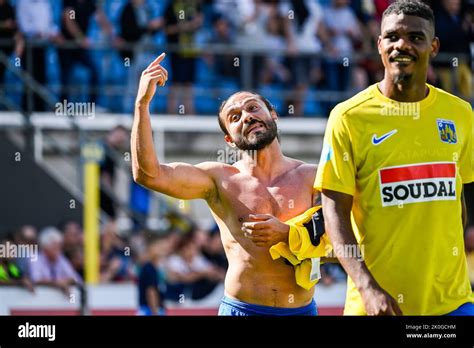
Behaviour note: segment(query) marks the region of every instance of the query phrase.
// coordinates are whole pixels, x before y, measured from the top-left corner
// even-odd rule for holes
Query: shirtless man
[[[268,248],[281,241],[288,242],[289,226],[281,222],[302,214],[311,207],[316,197],[313,187],[317,167],[283,156],[277,136],[277,114],[269,102],[260,95],[249,92],[237,92],[222,104],[218,116],[219,123],[225,134],[224,139],[232,147],[243,151],[242,159],[232,165],[216,162],[206,162],[195,165],[183,163],[159,163],[154,148],[149,111],[149,105],[158,85],[163,86],[166,82],[168,73],[160,64],[165,56],[164,52],[144,70],[141,77],[136,102],[131,142],[134,181],[146,187],[179,199],[205,199],[219,228],[229,265],[225,281],[225,295],[219,310],[219,315],[316,315],[317,311],[313,298],[314,288],[309,292],[296,284],[294,268],[280,259],[273,261]],[[253,151],[257,155],[251,159]]]

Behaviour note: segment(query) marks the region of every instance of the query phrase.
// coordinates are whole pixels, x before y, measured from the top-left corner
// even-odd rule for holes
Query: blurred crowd
[[[169,53],[164,63],[170,72],[169,84],[152,106],[152,111],[173,114],[215,114],[220,100],[238,89],[255,89],[268,96],[282,116],[326,115],[337,102],[381,79],[383,71],[376,47],[382,13],[393,0],[161,0],[157,1],[135,0],[65,0],[61,1],[39,0],[0,0],[0,50],[8,56],[13,65],[29,72],[36,81],[47,87],[57,101],[85,101],[98,104],[95,110],[130,113],[133,109],[133,100],[140,73],[154,57],[162,51]],[[429,82],[454,93],[467,100],[472,100],[471,44],[474,40],[473,0],[427,0],[435,12],[437,34],[441,41],[441,52],[429,71]],[[24,110],[51,110],[37,93],[28,94],[31,84],[21,92],[15,93],[12,87],[9,97],[16,98]],[[7,74],[6,81],[18,87],[23,84],[11,74]],[[0,63],[0,83],[5,80],[5,67]]]
[[[136,232],[120,230],[116,221],[112,220],[102,226],[100,233],[100,283],[121,282],[136,282],[140,289],[152,283],[160,292],[160,301],[172,301],[179,302],[188,299],[198,300],[207,296],[223,281],[227,267],[227,262],[217,228],[207,231],[199,229],[188,220],[181,222],[181,227],[171,227],[165,231],[140,230]],[[27,246],[33,252],[16,257],[0,254],[0,285],[11,285],[22,286],[34,292],[35,285],[51,286],[62,291],[65,295],[69,295],[72,285],[82,286],[84,282],[84,234],[81,225],[74,221],[68,221],[58,226],[47,226],[38,231],[34,226],[26,225],[19,228],[0,240],[0,244],[11,250],[12,246]]]
[[[145,315],[150,309],[150,289],[156,292],[156,308],[165,309],[165,302],[184,303],[186,299],[199,300],[204,298],[223,282],[228,265],[217,227],[207,230],[200,229],[187,218],[177,221],[175,216],[169,216],[169,221],[175,220],[168,229],[160,231],[142,230],[135,232],[121,230],[114,219],[103,225],[100,232],[100,283],[121,282],[132,282],[137,283],[140,307]],[[25,257],[12,257],[0,254],[0,286],[22,286],[34,293],[36,284],[54,287],[69,296],[72,284],[81,287],[84,282],[84,234],[81,225],[74,221],[67,221],[57,226],[48,226],[38,231],[34,226],[24,225],[0,239],[0,245],[26,246],[38,252]],[[346,275],[339,264],[323,264],[321,284],[325,286],[346,281]],[[470,280],[474,290],[474,226],[468,226],[465,235],[465,244]]]

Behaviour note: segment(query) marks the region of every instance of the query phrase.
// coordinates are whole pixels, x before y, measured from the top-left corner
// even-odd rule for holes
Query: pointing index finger
[[[157,64],[161,63],[166,56],[166,52],[165,54],[164,52],[160,54],[149,66],[150,67],[156,66]]]

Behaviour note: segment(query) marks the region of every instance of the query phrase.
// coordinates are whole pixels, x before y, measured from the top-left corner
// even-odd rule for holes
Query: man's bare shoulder
[[[219,174],[225,172],[238,170],[235,167],[226,163],[219,162],[213,161],[207,161],[194,165],[198,168],[202,170],[211,175],[214,175]]]
[[[288,160],[292,161],[295,166],[295,170],[300,174],[306,178],[311,179],[309,180],[314,180],[318,166],[316,164],[312,164],[299,160],[291,158],[288,158]]]

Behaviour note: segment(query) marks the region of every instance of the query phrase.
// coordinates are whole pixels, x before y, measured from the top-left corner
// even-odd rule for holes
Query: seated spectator
[[[82,284],[82,279],[74,270],[71,264],[64,255],[62,251],[62,245],[63,239],[61,233],[54,227],[49,226],[43,229],[40,234],[39,239],[40,252],[37,261],[30,264],[30,275],[32,280],[35,285],[45,285],[57,288],[68,296],[71,293],[69,289],[71,285],[75,285]]]
[[[78,247],[83,247],[83,232],[81,226],[77,222],[71,221],[67,221],[62,227],[61,229],[63,233],[63,250],[66,257],[69,257],[69,254]]]
[[[469,275],[471,286],[474,290],[474,226],[469,226],[471,227],[468,227],[465,233],[465,245],[467,262]]]
[[[67,221],[61,228],[63,235],[63,250],[64,254],[71,264],[76,272],[83,278],[84,276],[84,253],[83,232],[81,226],[77,222],[71,221]]]
[[[18,229],[14,236],[14,240],[15,244],[20,245],[24,245],[33,246],[34,248],[38,248],[37,243],[38,245],[37,231],[35,227],[30,225],[24,225]],[[30,277],[30,265],[33,261],[33,258],[24,257],[16,260],[16,264],[20,269],[20,270],[25,276]]]
[[[84,249],[83,245],[81,246],[77,246],[74,248],[69,249],[67,255],[65,255],[71,264],[73,268],[82,279],[84,279],[85,275],[84,270]]]
[[[127,281],[131,281],[135,280],[135,277],[131,255],[131,250],[125,248],[129,248],[129,243],[125,241],[125,238],[120,237],[118,233],[117,225],[115,221],[111,221],[104,226],[101,242],[101,265],[100,278],[101,282]]]
[[[165,315],[164,297],[166,289],[166,285],[164,281],[164,275],[160,265],[164,258],[171,253],[173,240],[166,234],[147,233],[146,238],[146,260],[140,269],[138,279],[140,315]]]
[[[209,262],[202,254],[198,246],[195,242],[195,238],[194,234],[190,233],[181,240],[177,248],[176,254],[171,255],[166,262],[165,267],[167,278],[167,297],[171,300],[178,301],[182,300],[183,296],[189,296],[193,299],[199,299],[210,293],[218,283],[224,279],[224,273]]]
[[[0,255],[0,286],[18,286],[25,287],[28,291],[34,292],[33,284],[30,280],[21,270],[14,261],[14,260],[8,257],[1,257],[4,255]],[[7,239],[3,240],[0,240],[0,245],[6,245]]]

